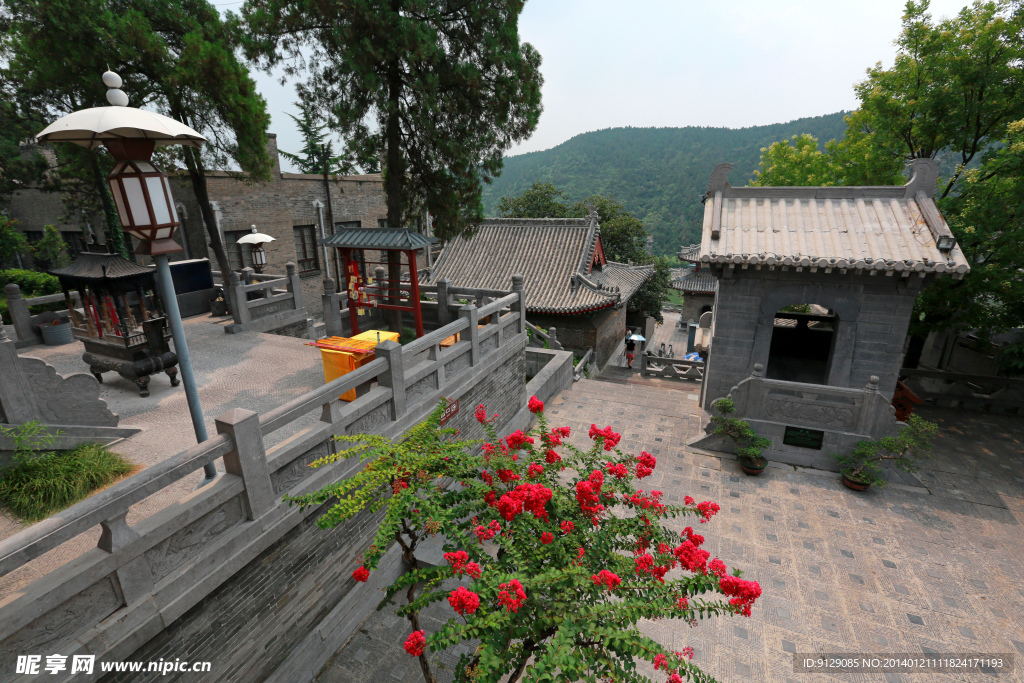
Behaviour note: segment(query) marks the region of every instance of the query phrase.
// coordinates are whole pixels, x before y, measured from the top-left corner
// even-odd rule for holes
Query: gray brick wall
[[[799,303],[815,303],[837,311],[841,325],[846,321],[850,326],[837,332],[840,336],[853,334],[848,381],[837,385],[859,388],[866,385],[871,375],[880,376],[880,390],[886,395],[893,394],[903,355],[903,344],[907,333],[915,297],[920,290],[912,280],[894,277],[834,273],[756,270],[736,270],[732,277],[721,277],[715,306],[713,346],[705,378],[707,402],[725,395],[742,379],[749,375],[755,363],[768,364],[768,346],[759,340],[769,340],[774,313],[781,306]]]

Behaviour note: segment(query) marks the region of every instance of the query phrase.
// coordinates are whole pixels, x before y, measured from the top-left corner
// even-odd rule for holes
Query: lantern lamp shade
[[[143,242],[141,253],[159,254],[182,249],[172,239],[179,223],[168,180],[161,170],[149,161],[129,160],[119,161],[109,176],[108,180],[123,229]]]
[[[267,257],[262,245],[258,244],[253,247],[252,254],[253,263],[256,268],[262,269],[267,264]]]

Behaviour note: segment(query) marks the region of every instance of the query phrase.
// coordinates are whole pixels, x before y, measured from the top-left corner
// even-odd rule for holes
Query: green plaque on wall
[[[783,444],[818,450],[821,450],[823,442],[824,431],[797,427],[787,426],[785,429]]]

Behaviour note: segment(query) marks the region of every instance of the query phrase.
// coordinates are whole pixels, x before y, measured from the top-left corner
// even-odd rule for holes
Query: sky
[[[857,108],[853,87],[877,61],[891,66],[904,5],[903,0],[859,0],[855,3],[826,0],[732,0],[728,2],[681,0],[528,0],[520,20],[520,36],[542,54],[543,113],[534,134],[508,151],[507,156],[551,148],[580,133],[614,127],[747,126],[769,124]],[[301,138],[287,112],[296,113],[294,84],[279,85],[275,76],[257,72],[253,74],[269,105],[272,118],[270,132],[277,133],[279,149],[295,152],[301,147]],[[931,13],[935,18],[954,15],[968,3],[963,0],[932,0]],[[239,5],[212,1],[226,11]]]

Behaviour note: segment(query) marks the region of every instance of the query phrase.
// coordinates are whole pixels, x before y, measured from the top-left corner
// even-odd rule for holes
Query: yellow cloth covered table
[[[374,350],[378,342],[378,332],[380,341],[398,341],[400,333],[376,330],[369,330],[351,338],[333,337],[320,340],[315,344],[321,351],[325,382],[328,383],[366,364],[375,358]],[[355,388],[338,397],[342,400],[351,402],[357,397]],[[350,351],[337,350],[337,347],[354,349]],[[365,351],[357,352],[354,348],[365,348]]]

